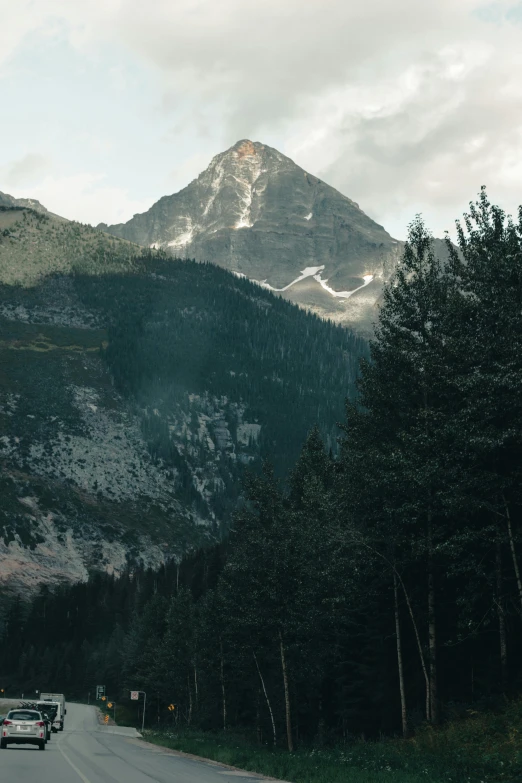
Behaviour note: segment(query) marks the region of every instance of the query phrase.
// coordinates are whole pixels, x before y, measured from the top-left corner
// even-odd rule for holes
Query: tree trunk
[[[289,752],[293,752],[293,740],[292,733],[291,714],[287,670],[283,640],[281,631],[279,631],[281,660],[283,676],[285,703],[286,727],[288,748]]]
[[[323,703],[323,699],[320,695],[318,706],[318,719],[317,740],[319,747],[324,747],[324,726]]]
[[[226,705],[226,697],[224,675],[224,669],[223,646],[222,641],[220,641],[220,676],[222,696],[222,706],[223,726],[223,730],[226,731],[226,720],[227,716]]]
[[[405,585],[400,573],[392,562],[379,551],[358,539],[358,543],[375,554],[389,564],[398,580],[403,591],[411,621],[413,626],[422,669],[425,681],[426,705],[425,709],[426,719],[429,723],[430,719],[430,682],[424,654],[418,628],[413,611],[412,605]]]
[[[187,675],[187,682],[189,702],[189,707],[187,723],[189,725],[191,725],[193,707],[192,694],[191,686],[190,681],[190,677],[191,676]]]
[[[412,605],[407,591],[399,572],[394,567],[394,573],[399,581],[403,591],[414,630],[420,660],[425,682],[425,708],[426,720],[429,722],[431,718],[430,699],[430,680],[427,668],[423,649],[418,628],[413,611]]]
[[[521,615],[522,613],[522,582],[516,552],[512,529],[512,526],[509,506],[503,493],[502,496],[505,508],[509,541],[512,558],[516,579],[521,609]]]
[[[430,692],[429,696],[430,706],[430,720],[432,724],[436,725],[439,721],[437,682],[436,632],[436,619],[435,608],[436,604],[435,593],[435,579],[433,557],[433,538],[431,514],[429,514],[428,525],[428,545],[429,549],[428,560],[428,622],[429,644],[429,670]]]
[[[198,685],[197,672],[197,668],[195,664],[194,665],[194,679],[195,697],[195,701],[196,711],[198,708],[198,703],[199,699],[198,694]]]
[[[403,737],[407,737],[409,733],[408,726],[404,676],[402,650],[402,641],[400,623],[398,595],[398,582],[396,573],[394,571],[394,597],[395,619],[397,656],[401,706],[401,717]]]
[[[253,652],[253,655],[258,673],[260,678],[261,683],[265,698],[270,715],[273,733],[273,744],[275,748],[277,742],[276,733],[276,729],[274,717],[270,701],[267,692],[264,681],[257,659],[255,652]]]
[[[501,685],[502,693],[506,696],[507,686],[507,641],[505,615],[503,605],[503,586],[502,559],[501,540],[500,535],[497,535],[496,552],[496,601],[499,624],[500,665],[501,675]]]
[[[261,691],[262,690],[258,689],[256,704],[256,728],[257,742],[260,747],[262,744],[262,740],[261,717],[260,703],[261,699]]]

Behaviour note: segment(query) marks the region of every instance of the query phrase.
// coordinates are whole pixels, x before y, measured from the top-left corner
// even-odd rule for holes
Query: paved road
[[[138,740],[106,733],[103,728],[98,726],[94,708],[82,705],[69,704],[67,708],[66,727],[63,733],[54,734],[44,753],[40,752],[36,746],[9,746],[4,750],[0,750],[0,782],[7,783],[12,780],[18,783],[111,783],[253,783],[264,779],[255,775],[228,770],[212,763],[204,763],[174,755],[156,747],[152,748]]]

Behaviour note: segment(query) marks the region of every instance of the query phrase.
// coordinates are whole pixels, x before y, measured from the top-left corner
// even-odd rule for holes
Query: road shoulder
[[[260,773],[245,770],[210,759],[170,748],[160,744],[152,743],[142,739],[132,739],[128,741],[141,747],[145,746],[149,749],[159,753],[163,753],[207,764],[214,767],[218,767],[224,770],[236,773],[240,773],[246,778],[250,777],[262,781],[270,781],[273,783],[290,783],[289,781],[285,781],[271,777],[264,776]]]

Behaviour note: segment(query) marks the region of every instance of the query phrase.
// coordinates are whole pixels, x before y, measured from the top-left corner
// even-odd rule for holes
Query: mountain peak
[[[236,145],[236,153],[239,158],[253,155],[257,154],[256,144],[248,140],[244,140]],[[257,146],[261,146],[258,142]]]
[[[8,208],[26,208],[31,209],[37,212],[48,214],[48,210],[36,199],[30,199],[23,198],[17,199],[10,195],[0,191],[0,206]]]
[[[103,228],[111,233],[145,246],[165,249],[175,256],[210,261],[258,282],[327,317],[342,321],[369,320],[374,316],[373,304],[380,293],[383,279],[394,265],[399,245],[384,229],[364,214],[357,204],[303,169],[276,149],[257,141],[241,139],[228,149],[214,157],[207,168],[192,182],[178,193],[163,197],[146,213],[134,216],[127,224]],[[352,294],[357,294],[358,306],[354,309],[352,300]]]
[[[244,139],[239,141],[231,148],[236,154],[238,158],[257,155],[259,151],[264,149],[264,145],[259,142],[253,142],[247,139]]]
[[[276,149],[269,146],[258,141],[252,141],[249,139],[241,139],[225,151],[216,155],[212,160],[207,170],[213,169],[216,164],[221,162],[228,161],[231,166],[251,165],[255,165],[256,162],[268,169],[275,166],[280,167],[283,163],[290,167],[302,170],[291,159],[284,155]],[[204,176],[204,172],[199,176]]]

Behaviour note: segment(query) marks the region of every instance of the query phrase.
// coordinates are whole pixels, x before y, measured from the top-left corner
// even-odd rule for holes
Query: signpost
[[[142,727],[142,732],[143,734],[145,718],[146,698],[146,692],[142,691],[132,691],[131,690],[130,695],[131,700],[139,700],[139,694],[143,694],[144,699],[143,700],[143,706]]]

